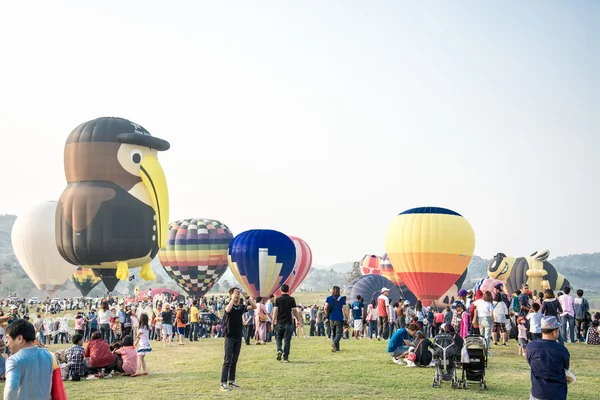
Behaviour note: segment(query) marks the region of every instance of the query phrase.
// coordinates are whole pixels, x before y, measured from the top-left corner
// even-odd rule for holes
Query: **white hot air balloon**
[[[77,266],[68,263],[58,252],[55,236],[55,221],[57,201],[47,201],[36,206],[18,217],[13,225],[11,238],[13,250],[21,266],[39,290],[55,291],[63,285],[76,270]]]

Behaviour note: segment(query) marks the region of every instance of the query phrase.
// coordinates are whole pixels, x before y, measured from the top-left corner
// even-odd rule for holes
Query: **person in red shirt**
[[[389,307],[390,301],[388,297],[389,292],[388,288],[385,287],[381,289],[381,294],[378,298],[377,303],[377,308],[379,320],[378,335],[378,340],[381,340],[381,338],[387,339],[389,331]]]
[[[98,378],[94,374],[98,373],[99,370],[103,370],[102,376],[107,373],[105,377],[109,378],[113,376],[110,374],[116,363],[116,355],[112,353],[108,344],[102,337],[99,332],[94,332],[84,352],[84,356],[83,365],[90,375],[87,380]]]

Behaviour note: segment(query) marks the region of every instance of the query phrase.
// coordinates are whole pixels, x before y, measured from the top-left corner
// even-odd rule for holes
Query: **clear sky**
[[[171,149],[159,156],[168,178],[172,218],[207,217],[223,220],[236,233],[255,228],[268,228],[304,238],[312,247],[317,265],[357,259],[366,253],[383,254],[385,230],[395,215],[411,207],[434,205],[452,209],[466,216],[476,232],[476,254],[487,258],[501,251],[518,257],[546,247],[552,256],[600,251],[600,23],[600,1],[549,1],[365,2],[361,1],[165,2],[149,1],[59,2],[3,2],[0,6],[0,168],[2,178],[0,213],[20,213],[40,201],[57,200],[66,185],[63,168],[63,143],[75,125],[103,115],[128,118],[171,143]]]

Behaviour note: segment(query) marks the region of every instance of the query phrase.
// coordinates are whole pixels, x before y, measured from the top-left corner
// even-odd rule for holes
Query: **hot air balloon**
[[[94,275],[92,269],[79,267],[70,277],[76,288],[81,292],[82,296],[87,296],[92,289],[98,285],[101,281],[101,279]]]
[[[290,235],[290,238],[294,243],[296,251],[296,259],[293,270],[289,277],[285,282],[289,287],[288,294],[293,294],[303,281],[307,275],[312,265],[312,253],[310,248],[304,240]],[[278,296],[282,294],[279,288],[275,294]]]
[[[432,302],[432,307],[439,309],[443,309],[447,306],[452,306],[456,300],[459,291],[462,287],[468,272],[468,268],[460,277],[439,299]]]
[[[347,301],[351,302],[355,300],[359,295],[363,297],[366,305],[374,299],[376,300],[381,294],[381,289],[385,287],[390,289],[388,296],[394,302],[400,299],[409,300],[412,304],[416,304],[416,299],[412,293],[403,291],[400,287],[396,286],[388,279],[382,276],[369,274],[362,276],[348,285],[344,293],[347,298]]]
[[[381,275],[393,282],[394,284],[399,286],[403,286],[404,284],[400,278],[399,273],[395,271],[389,258],[386,252],[382,257],[380,265]]]
[[[64,154],[64,166],[68,185],[61,195],[56,214],[56,245],[62,257],[71,264],[98,270],[116,270],[114,276],[122,281],[129,277],[128,268],[142,266],[140,276],[147,280],[155,279],[150,262],[161,248],[165,248],[168,225],[168,193],[165,175],[157,159],[157,151],[167,151],[170,146],[167,141],[154,137],[143,127],[126,119],[104,117],[83,123],[74,129],[67,139]]]
[[[57,201],[47,201],[32,208],[17,218],[13,225],[11,237],[13,250],[17,259],[24,270],[39,290],[55,291],[66,282],[76,269],[76,267],[64,260],[58,252],[54,238],[55,226],[55,217],[57,206]]]
[[[198,219],[187,219],[170,223],[166,249],[158,251],[160,262],[170,277],[184,290],[190,295],[198,298],[205,295],[221,277],[227,269],[228,263],[227,254],[229,245],[234,237],[226,225],[217,220],[197,218]]]
[[[401,213],[391,222],[386,234],[386,249],[393,266],[409,289],[426,305],[430,305],[431,301],[439,299],[459,278],[468,266],[473,254],[475,243],[475,238],[473,230],[466,218],[454,211],[443,208],[433,207],[422,207],[408,210]]]
[[[478,280],[473,289],[474,293],[478,290],[480,290],[485,293],[487,291],[494,293],[494,287],[498,284],[502,284],[503,286],[504,291],[508,296],[509,294],[507,291],[505,282],[501,280],[490,278],[483,278],[479,280]]]
[[[120,279],[116,277],[116,270],[112,269],[92,269],[95,276],[99,277],[106,288],[108,292],[113,292],[117,285],[120,281]]]
[[[380,265],[381,259],[380,257],[372,254],[367,254],[361,259],[360,264],[361,273],[364,275],[372,274],[375,275],[381,275]]]
[[[296,259],[295,245],[289,237],[280,232],[272,230],[249,230],[237,235],[229,245],[228,258],[230,269],[237,280],[249,294],[255,297],[267,297],[275,293],[288,278],[294,267]]]

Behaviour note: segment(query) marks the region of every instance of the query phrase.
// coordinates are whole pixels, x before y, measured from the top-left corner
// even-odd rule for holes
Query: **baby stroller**
[[[460,383],[457,377],[456,371],[458,362],[459,361],[460,351],[455,345],[453,336],[448,334],[438,334],[434,340],[434,346],[433,357],[435,361],[436,369],[432,387],[441,387],[441,381],[451,381],[451,386],[454,388],[458,388]]]
[[[470,335],[465,338],[464,345],[468,354],[469,359],[469,363],[462,363],[462,387],[467,389],[467,382],[474,382],[479,383],[482,390],[487,389],[485,373],[485,370],[487,366],[487,343],[485,338],[479,335]]]

